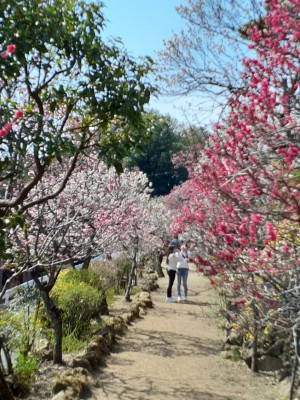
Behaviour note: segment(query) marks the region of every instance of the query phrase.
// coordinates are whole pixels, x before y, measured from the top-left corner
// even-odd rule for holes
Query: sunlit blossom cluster
[[[283,288],[281,279],[289,277],[290,287],[296,287],[299,276],[300,235],[299,180],[300,149],[299,142],[300,123],[299,106],[299,73],[300,58],[299,45],[300,29],[297,17],[300,11],[300,4],[296,1],[281,2],[269,0],[266,15],[260,27],[255,25],[248,28],[248,36],[254,56],[250,59],[244,59],[242,79],[244,87],[230,98],[228,104],[229,114],[215,126],[215,130],[207,139],[192,170],[191,179],[186,185],[185,198],[177,188],[171,195],[167,205],[179,204],[179,211],[174,219],[173,230],[176,234],[187,234],[196,241],[200,257],[199,261],[202,266],[213,266],[216,272],[224,276],[224,282],[231,288],[239,282],[233,290],[236,296],[244,297],[238,302],[239,308],[250,301],[265,301],[264,312],[276,305],[277,297]],[[216,285],[216,280],[212,278],[212,284]],[[186,158],[182,157],[180,161],[185,162]],[[264,286],[263,281],[268,281]]]

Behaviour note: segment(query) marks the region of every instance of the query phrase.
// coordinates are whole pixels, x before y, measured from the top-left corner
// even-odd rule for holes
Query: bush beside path
[[[145,399],[154,400],[173,400],[177,399],[202,400],[283,400],[287,398],[276,384],[274,376],[265,373],[255,374],[251,372],[243,361],[234,361],[221,358],[224,333],[218,326],[219,320],[217,313],[219,307],[218,298],[210,286],[209,279],[194,271],[190,271],[189,278],[189,294],[187,303],[165,303],[167,276],[159,279],[159,289],[151,294],[154,305],[152,309],[148,309],[130,326],[126,335],[119,338],[105,364],[97,374],[98,388],[94,389],[91,399],[100,400],[106,399],[111,400],[141,400]],[[173,287],[173,296],[177,293]]]

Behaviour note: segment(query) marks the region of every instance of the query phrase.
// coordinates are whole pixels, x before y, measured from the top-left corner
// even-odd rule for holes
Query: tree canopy
[[[142,149],[132,149],[128,158],[125,159],[125,164],[130,167],[136,166],[142,171],[147,174],[149,180],[153,186],[152,196],[159,196],[168,194],[174,186],[179,185],[187,179],[187,172],[184,166],[175,166],[171,158],[178,152],[185,149],[186,140],[181,134],[179,127],[168,117],[153,113],[145,115],[145,127],[149,132],[149,139],[144,144]]]
[[[94,1],[64,0],[22,0],[14,2],[3,0],[0,5],[0,34],[2,49],[0,56],[0,201],[0,260],[2,269],[12,265],[17,268],[16,275],[25,270],[34,272],[37,265],[46,261],[50,278],[47,287],[41,285],[36,275],[32,275],[40,291],[54,327],[54,362],[61,362],[62,356],[61,352],[62,338],[60,311],[52,304],[49,293],[54,284],[64,260],[59,258],[64,233],[68,231],[72,217],[68,220],[68,226],[61,226],[59,217],[51,219],[50,233],[45,228],[44,211],[52,213],[51,202],[62,193],[79,163],[93,152],[97,157],[121,171],[123,158],[130,147],[143,141],[144,135],[135,133],[142,122],[143,106],[148,103],[152,89],[146,76],[152,65],[151,59],[145,59],[139,62],[129,57],[125,50],[112,41],[107,45],[102,38],[104,20],[101,3]],[[37,246],[30,250],[31,228],[35,245],[40,237],[42,250]],[[46,258],[45,248],[50,253],[49,246],[54,256],[51,260]],[[5,380],[0,370],[1,389],[5,386]],[[17,231],[23,237],[23,247],[18,240]],[[56,229],[58,242],[51,236]],[[4,398],[10,398],[4,391]]]
[[[0,58],[0,127],[1,131],[0,148],[1,152],[0,167],[1,196],[0,203],[0,216],[4,230],[21,223],[25,211],[37,202],[42,202],[54,197],[63,189],[77,162],[79,154],[93,147],[98,153],[100,158],[120,169],[122,159],[129,147],[144,139],[140,134],[136,136],[130,127],[139,125],[144,106],[149,100],[152,88],[145,78],[151,67],[151,59],[139,63],[129,57],[123,49],[112,43],[108,45],[101,38],[104,21],[101,2],[86,2],[74,0],[53,0],[39,1],[23,0],[12,3],[5,0],[0,4],[0,15],[1,21],[0,32],[3,49],[8,45],[14,46],[15,52],[12,60],[4,56]],[[61,187],[32,202],[30,195],[31,191],[42,178],[46,179],[47,171],[53,160],[62,161],[64,156],[73,160],[65,172]],[[8,243],[4,243],[5,231],[1,230],[1,249],[5,248]],[[23,118],[15,119],[16,113]]]

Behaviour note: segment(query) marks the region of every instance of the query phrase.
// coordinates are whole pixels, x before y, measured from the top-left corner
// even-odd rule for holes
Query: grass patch
[[[77,353],[80,351],[85,349],[90,339],[91,338],[84,338],[86,339],[78,338],[74,335],[70,334],[72,335],[70,335],[63,337],[63,352],[70,353]]]
[[[38,369],[39,363],[38,358],[33,355],[30,354],[18,353],[16,362],[15,371],[22,379],[28,383],[32,383],[34,379],[34,375],[35,373]]]

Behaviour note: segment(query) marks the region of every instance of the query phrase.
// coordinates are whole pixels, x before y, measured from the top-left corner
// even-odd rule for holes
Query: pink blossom
[[[220,222],[219,224],[219,228],[218,231],[221,233],[226,233],[227,231],[227,227],[225,222]]]
[[[217,275],[217,269],[213,266],[211,266],[210,269],[210,274],[213,275]]]
[[[288,154],[292,157],[294,157],[292,158],[296,157],[299,151],[299,149],[297,147],[293,146],[289,146],[288,150]]]
[[[232,193],[236,195],[237,194],[238,194],[243,190],[243,186],[240,184],[238,184],[234,186],[232,190]]]
[[[251,234],[249,239],[251,243],[255,243],[256,241],[256,237],[252,235]]]
[[[226,235],[224,239],[225,239],[226,244],[230,246],[234,243],[234,239],[232,235]]]
[[[255,267],[248,267],[247,270],[248,268],[248,272],[256,272],[259,270]]]
[[[237,241],[241,244],[240,245],[245,247],[247,244],[247,242],[245,238],[241,238]]]
[[[0,129],[0,137],[2,138],[6,136],[7,132],[5,129]]]
[[[253,296],[261,300],[265,299],[264,298],[264,296],[260,293],[257,291],[253,291]]]
[[[284,254],[285,253],[289,253],[289,246],[286,242],[283,247]]]
[[[9,45],[8,45],[6,49],[7,53],[11,54],[15,53],[16,49],[16,45],[12,44],[11,44]]]
[[[9,122],[5,124],[3,128],[5,130],[8,132],[8,131],[12,130],[13,125],[11,125],[13,124]]]
[[[258,225],[261,221],[263,218],[263,216],[259,214],[252,214],[251,217],[251,221],[256,225]]]
[[[246,228],[245,224],[241,224],[238,228],[238,233],[239,231],[240,235],[245,237],[247,235]]]
[[[23,112],[22,110],[17,110],[15,113],[15,117],[18,118],[22,118],[24,113]]]
[[[240,307],[240,308],[244,306],[246,302],[246,300],[242,299],[244,300],[237,300],[232,302],[231,304],[234,306]]]
[[[255,250],[250,248],[249,250],[248,248],[248,254],[253,261],[254,261],[256,256],[256,252]]]
[[[250,234],[255,235],[257,231],[257,230],[256,226],[252,224],[249,225],[249,230]]]
[[[277,234],[273,225],[271,224],[273,223],[268,222],[267,224],[266,222],[266,227],[269,237],[270,240],[275,241],[276,241],[277,238]]]

